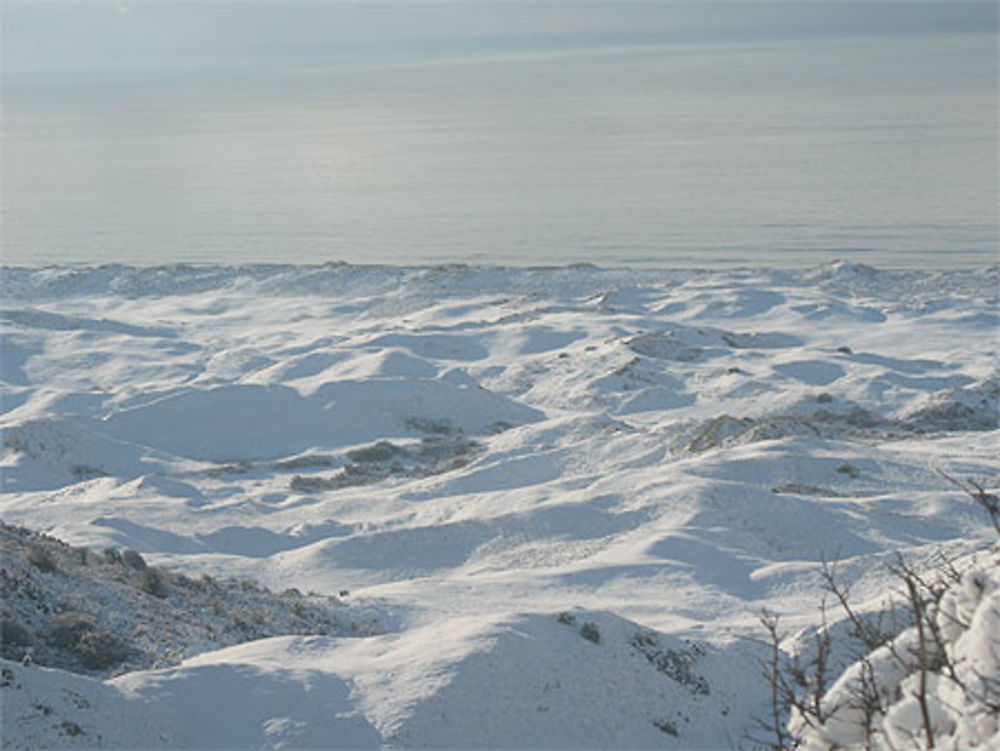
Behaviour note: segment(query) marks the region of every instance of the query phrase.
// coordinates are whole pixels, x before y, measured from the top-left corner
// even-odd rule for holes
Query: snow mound
[[[1000,425],[1000,380],[991,378],[969,387],[931,393],[903,413],[901,418],[904,423],[920,430],[933,431],[996,430]]]
[[[130,676],[107,682],[38,667],[27,667],[0,659],[0,678],[5,748],[216,748],[378,748],[380,734],[351,707],[350,687],[336,675],[305,670],[295,672],[237,664],[221,664],[172,669],[143,674],[140,681]]]
[[[789,334],[777,332],[735,332],[707,327],[696,328],[676,324],[667,328],[643,333],[628,341],[628,347],[638,354],[659,359],[692,362],[706,359],[726,353],[731,349],[780,349],[798,346],[802,341]]]
[[[337,748],[415,747],[452,748],[717,748],[719,737],[737,738],[760,706],[752,685],[758,680],[756,665],[739,644],[722,647],[661,634],[604,611],[573,610],[554,614],[529,614],[499,618],[461,618],[361,641],[318,636],[272,638],[204,653],[172,668],[131,673],[103,681],[0,659],[0,691],[10,747]]]
[[[726,732],[736,739],[756,706],[748,698],[747,686],[756,680],[756,667],[736,646],[725,649],[657,633],[608,612],[578,610],[552,615],[531,614],[503,621],[482,637],[477,648],[448,668],[448,678],[438,690],[419,700],[386,739],[407,747],[551,748],[584,747],[611,748],[713,748]]]
[[[52,489],[95,477],[110,476],[128,478],[163,470],[165,464],[181,459],[212,463],[249,462],[293,456],[311,449],[354,446],[379,439],[491,433],[541,418],[543,413],[473,385],[419,379],[381,380],[328,382],[306,397],[288,386],[237,384],[206,389],[188,388],[98,418],[79,416],[33,420],[11,426],[4,431],[4,491]]]
[[[339,373],[345,378],[351,380],[364,380],[370,378],[434,378],[440,369],[431,361],[413,355],[401,348],[390,348],[358,356],[339,369]]]
[[[419,435],[421,426],[434,423],[473,434],[483,433],[495,426],[538,420],[541,413],[479,388],[462,387],[439,381],[413,379],[404,381],[343,381],[324,384],[308,397],[286,386],[235,385],[203,390],[190,389],[148,404],[110,414],[102,423],[107,434],[124,441],[139,443],[182,457],[219,462],[224,461],[271,458],[299,453],[309,448],[352,445],[375,439]]]
[[[133,477],[162,469],[163,457],[150,452],[144,452],[141,447],[112,437],[102,431],[100,423],[85,417],[48,417],[28,421],[5,428],[3,432],[3,471],[0,479],[4,492],[54,489],[104,476]]]

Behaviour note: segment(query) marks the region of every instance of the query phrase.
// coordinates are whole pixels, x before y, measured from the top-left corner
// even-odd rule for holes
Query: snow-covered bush
[[[1000,748],[1000,544],[988,553],[965,563],[961,572],[954,561],[942,560],[936,571],[918,572],[901,558],[891,569],[899,582],[900,597],[888,607],[897,625],[899,611],[907,617],[901,626],[887,630],[873,627],[853,610],[845,589],[837,583],[834,569],[824,566],[827,593],[833,594],[846,616],[839,624],[822,625],[807,656],[783,654],[776,618],[765,615],[763,622],[768,634],[769,657],[763,661],[772,694],[773,715],[760,725],[772,734],[771,748],[823,751],[852,748],[878,750]],[[987,514],[1000,533],[1000,499],[974,483],[962,486]],[[833,654],[849,640],[864,645],[863,654],[835,677]]]
[[[989,562],[969,570],[942,594],[940,601],[928,607],[914,625],[849,667],[821,698],[818,713],[811,715],[794,707],[787,731],[798,747],[810,751],[825,751],[838,748],[902,749],[1000,747],[1000,558],[995,556]]]

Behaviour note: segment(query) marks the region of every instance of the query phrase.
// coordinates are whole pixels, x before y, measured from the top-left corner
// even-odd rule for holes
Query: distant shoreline
[[[973,251],[981,259],[938,265],[907,263],[865,263],[834,257],[815,262],[787,263],[757,263],[747,260],[716,261],[702,264],[673,262],[627,262],[616,264],[600,264],[586,261],[546,264],[516,263],[493,263],[474,261],[448,261],[420,263],[362,262],[339,260],[308,262],[248,261],[232,262],[206,260],[157,263],[135,263],[112,261],[79,261],[24,263],[0,261],[0,270],[29,272],[60,269],[75,270],[117,269],[138,271],[198,269],[283,270],[304,269],[349,268],[362,270],[393,269],[412,271],[444,269],[491,269],[509,271],[551,271],[588,270],[606,272],[690,272],[707,273],[746,270],[754,271],[803,272],[841,265],[848,265],[880,272],[966,272],[991,268],[1000,264],[1000,250],[994,251]],[[911,253],[906,255],[935,255],[930,250],[926,253]]]

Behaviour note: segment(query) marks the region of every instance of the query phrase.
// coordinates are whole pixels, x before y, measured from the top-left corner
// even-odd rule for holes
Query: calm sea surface
[[[660,33],[639,17],[608,30],[576,18],[576,36],[520,30],[465,43],[464,30],[352,49],[337,57],[303,47],[248,64],[175,56],[171,65],[81,69],[38,66],[3,76],[3,260],[5,264],[215,262],[493,263],[711,266],[725,264],[811,265],[839,257],[882,266],[972,266],[997,262],[997,36],[989,32],[764,36],[723,38]]]

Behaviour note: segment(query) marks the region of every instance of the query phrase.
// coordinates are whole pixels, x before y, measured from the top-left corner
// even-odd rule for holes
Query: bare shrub
[[[147,568],[147,564],[141,554],[134,550],[130,549],[126,549],[121,554],[121,562],[127,567],[138,570],[143,570]]]
[[[944,478],[962,490],[979,506],[987,513],[995,530],[1000,534],[1000,495],[987,491],[982,484],[974,480],[970,480],[964,483],[943,472],[938,471]]]
[[[750,736],[749,741],[774,749],[784,750],[793,748],[797,745],[786,727],[789,713],[795,709],[810,724],[822,724],[824,716],[821,700],[826,688],[829,677],[829,661],[831,642],[826,623],[825,602],[822,608],[824,626],[815,633],[816,648],[814,656],[804,665],[798,658],[787,658],[780,646],[783,639],[777,615],[765,610],[760,617],[760,622],[766,633],[766,638],[751,640],[767,649],[765,655],[758,659],[762,675],[768,684],[770,692],[770,713],[768,717],[757,719],[756,729],[764,732],[767,737],[773,736],[773,741]]]
[[[85,669],[102,670],[125,661],[132,652],[126,643],[116,636],[100,628],[95,620],[89,616],[78,613],[64,613],[53,617],[47,640],[51,646],[64,650],[73,654]]]
[[[140,588],[149,594],[160,599],[165,599],[169,594],[164,576],[160,570],[154,567],[149,567],[142,569],[140,576]]]
[[[41,545],[36,544],[29,547],[25,555],[27,562],[39,570],[45,572],[54,572],[57,568],[56,564],[49,551]]]
[[[857,613],[851,603],[850,596],[850,587],[839,580],[837,576],[837,561],[831,562],[821,558],[820,575],[823,581],[823,590],[833,596],[852,626],[852,636],[860,640],[870,652],[885,644],[906,625],[911,621],[898,611],[907,609],[892,601],[885,603],[885,608],[873,616]]]
[[[105,631],[95,630],[83,633],[75,645],[74,651],[81,663],[86,669],[101,670],[111,667],[125,661],[129,656],[131,652],[126,643],[114,635]]]
[[[83,635],[97,630],[97,625],[94,619],[89,616],[78,613],[61,613],[52,618],[47,638],[48,643],[54,647],[71,651],[75,650],[77,644]]]
[[[34,640],[32,634],[24,625],[10,617],[3,617],[0,621],[0,643],[3,647],[12,646],[22,647],[32,645]]]
[[[69,720],[65,720],[57,727],[59,727],[61,734],[74,737],[84,734],[85,732],[81,726],[74,722]]]
[[[591,622],[585,622],[580,629],[580,635],[585,639],[595,644],[600,643],[601,637],[597,625]]]

